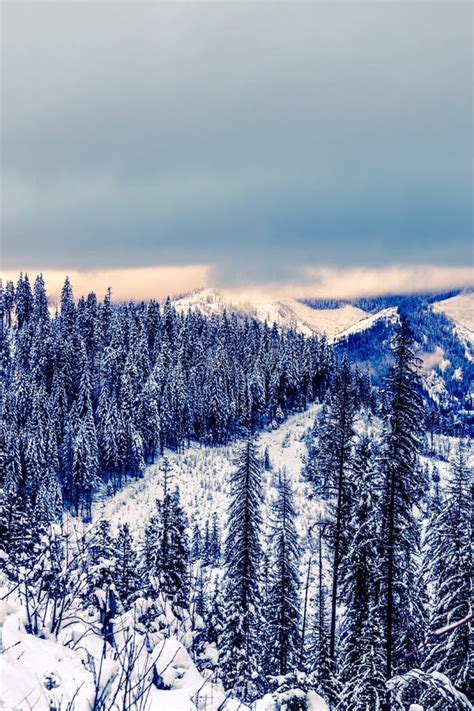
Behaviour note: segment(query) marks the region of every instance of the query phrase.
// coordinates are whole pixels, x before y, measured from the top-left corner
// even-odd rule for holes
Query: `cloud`
[[[286,296],[297,298],[355,298],[361,296],[423,292],[438,292],[446,290],[473,286],[472,269],[461,267],[442,267],[425,265],[417,267],[398,266],[377,268],[370,267],[352,268],[328,268],[314,267],[302,268],[296,278],[283,282],[279,279],[265,283],[248,278],[227,288],[228,293],[245,293],[249,299],[267,296],[278,298]],[[83,271],[71,270],[67,272],[73,286],[76,297],[83,296],[94,290],[100,299],[110,286],[115,301],[131,300],[162,299],[168,295],[175,296],[200,288],[220,286],[210,265],[188,265]],[[57,302],[66,274],[63,270],[45,270],[43,274],[49,296],[53,303]],[[8,280],[17,281],[18,271],[5,271],[0,275],[4,282]],[[36,273],[34,269],[26,269],[32,282]]]
[[[209,267],[202,265],[188,265],[171,267],[146,267],[135,269],[115,269],[88,271],[78,271],[73,269],[68,271],[50,269],[42,272],[44,278],[49,299],[53,304],[58,302],[61,291],[66,275],[70,277],[76,299],[93,291],[97,294],[98,298],[102,298],[108,288],[112,288],[112,297],[115,301],[161,299],[169,295],[176,295],[197,288],[207,286],[209,278]],[[9,279],[16,284],[19,274],[15,271],[4,271],[0,276],[4,283]],[[32,284],[37,273],[35,269],[26,269]]]
[[[6,3],[2,9],[2,262],[7,269],[98,269],[207,264],[220,285],[237,285],[243,280],[288,283],[303,277],[305,265],[323,264],[334,268],[428,263],[455,266],[472,261],[472,88],[470,3],[178,3],[95,3]]]

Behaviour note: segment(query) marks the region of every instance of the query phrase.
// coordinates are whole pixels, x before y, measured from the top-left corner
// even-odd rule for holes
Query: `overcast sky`
[[[472,264],[472,4],[468,2],[382,2],[174,3],[102,2],[2,2],[2,269],[106,270],[186,265],[189,273],[205,269],[211,282],[228,285],[246,282],[285,284],[307,278],[311,268],[345,269],[359,267],[378,270],[422,264],[456,272]]]

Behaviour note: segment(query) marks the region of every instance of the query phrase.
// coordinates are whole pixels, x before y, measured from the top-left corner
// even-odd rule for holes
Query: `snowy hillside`
[[[77,711],[87,710],[100,699],[105,705],[117,693],[117,702],[154,711],[238,711],[247,711],[249,707],[234,699],[228,699],[221,685],[210,676],[199,672],[186,649],[186,631],[178,621],[175,636],[164,637],[157,633],[155,648],[151,656],[139,645],[131,672],[132,690],[136,689],[136,702],[124,682],[123,671],[114,656],[114,650],[103,643],[100,618],[90,616],[79,608],[68,610],[68,622],[57,637],[51,634],[47,624],[39,635],[28,634],[24,604],[20,597],[10,596],[8,603],[0,603],[0,630],[4,648],[1,699],[12,709],[27,699],[30,705],[39,711],[70,705]],[[170,451],[166,453],[171,466],[172,486],[178,485],[190,525],[197,522],[201,529],[214,512],[218,512],[223,527],[228,505],[228,486],[236,455],[241,443],[237,442],[230,446],[217,447],[193,446],[182,453]],[[279,471],[284,468],[290,473],[298,513],[297,530],[303,541],[316,518],[321,503],[312,495],[311,486],[301,477],[307,451],[304,436],[313,423],[319,406],[313,405],[305,411],[292,416],[276,430],[261,433],[257,441],[261,456],[267,450],[272,470],[265,472],[265,497],[268,506],[275,497]],[[128,523],[136,538],[143,536],[146,524],[156,507],[156,499],[163,499],[163,473],[161,460],[148,466],[142,479],[130,483],[114,496],[97,502],[94,509],[94,520],[107,519],[115,534],[121,524]],[[139,597],[130,612],[117,616],[114,621],[115,643],[120,646],[135,618],[143,613],[145,600]],[[327,711],[327,705],[316,692],[310,690],[306,699],[311,711]],[[276,704],[270,693],[252,705],[253,711],[276,711]],[[164,604],[163,613],[171,630],[174,624],[173,611]],[[164,689],[157,688],[150,682],[157,675],[164,680]],[[81,523],[77,521],[73,525],[82,537]],[[137,700],[144,689],[148,689],[143,701]]]
[[[241,442],[237,442],[230,446],[214,447],[192,446],[182,454],[172,451],[166,452],[172,467],[172,484],[179,487],[183,504],[189,516],[202,527],[215,511],[222,512],[227,509],[229,477]],[[267,498],[271,498],[273,485],[280,469],[286,468],[291,475],[300,514],[298,527],[302,536],[307,530],[309,521],[314,521],[315,502],[309,498],[309,485],[300,478],[306,450],[303,436],[313,422],[318,406],[311,406],[308,410],[290,417],[277,430],[261,433],[257,441],[261,454],[268,448],[272,471],[266,473],[266,484]],[[120,523],[128,523],[133,531],[142,532],[155,507],[156,500],[163,498],[163,475],[160,461],[147,467],[143,478],[129,484],[114,496],[95,504],[94,519],[105,517],[115,529]]]
[[[336,341],[340,341],[345,338],[348,338],[355,334],[372,329],[378,322],[383,321],[387,323],[398,323],[399,319],[398,311],[396,307],[389,307],[371,315],[366,316],[345,330],[337,334]]]
[[[434,311],[443,313],[453,321],[455,329],[461,339],[467,343],[474,347],[474,292],[468,292],[434,303],[432,307]]]
[[[361,309],[350,304],[346,304],[336,309],[315,309],[295,299],[287,297],[272,296],[258,291],[249,291],[241,292],[228,289],[224,290],[204,289],[178,299],[173,303],[177,310],[184,312],[190,310],[198,310],[207,316],[225,311],[233,311],[257,318],[261,322],[267,321],[271,325],[276,324],[281,327],[292,328],[305,335],[318,334],[325,334],[329,340],[334,340],[337,336],[367,317],[367,313]]]

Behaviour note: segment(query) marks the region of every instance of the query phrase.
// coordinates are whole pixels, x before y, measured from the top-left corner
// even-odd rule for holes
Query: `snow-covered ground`
[[[241,443],[237,442],[228,446],[216,447],[193,445],[183,453],[165,452],[172,466],[172,486],[179,486],[182,502],[189,517],[203,526],[215,511],[224,525],[227,507],[229,478]],[[265,473],[266,498],[271,499],[279,470],[285,467],[290,475],[295,492],[300,533],[304,534],[310,521],[314,522],[317,503],[313,499],[308,485],[301,476],[306,450],[304,434],[313,423],[318,406],[313,405],[305,411],[291,416],[276,430],[260,433],[257,442],[262,458],[267,447],[273,470]],[[114,496],[97,503],[94,508],[94,519],[105,517],[115,529],[120,523],[129,523],[131,531],[141,532],[154,509],[156,500],[162,498],[164,477],[161,468],[161,459],[154,464],[148,466],[142,479],[131,482]]]
[[[461,340],[474,347],[474,292],[467,292],[441,301],[435,302],[432,306],[433,310],[443,313],[452,320],[456,331]]]
[[[376,314],[366,315],[357,322],[338,334],[334,340],[339,341],[356,333],[362,332],[372,328],[378,321],[383,320],[392,323],[397,323],[399,320],[399,315],[396,307],[390,307],[377,312]]]
[[[197,669],[183,645],[173,637],[161,639],[150,656],[145,646],[137,642],[136,660],[128,686],[122,676],[123,671],[116,659],[116,650],[105,644],[94,621],[77,617],[74,624],[64,629],[57,638],[45,638],[26,633],[24,612],[10,603],[0,602],[0,623],[2,623],[3,649],[0,678],[0,707],[5,711],[50,711],[54,709],[81,711],[90,711],[94,708],[114,709],[129,708],[144,711],[197,711],[203,709],[210,711],[248,711],[248,707],[235,700],[227,700],[222,686],[204,678]],[[114,619],[116,649],[120,650],[129,633],[127,613]],[[161,690],[151,683],[154,673],[160,675],[166,688]],[[258,711],[273,711],[272,706],[261,705]],[[143,691],[143,697],[132,700]],[[115,695],[116,705],[112,706]]]

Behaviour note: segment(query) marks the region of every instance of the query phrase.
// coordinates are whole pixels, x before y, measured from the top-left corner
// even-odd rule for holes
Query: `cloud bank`
[[[2,5],[2,262],[5,269],[103,270],[147,267],[208,265],[217,284],[235,286],[247,281],[288,285],[307,277],[307,265],[325,265],[330,269],[368,268],[430,264],[455,268],[472,261],[472,3],[187,3],[25,2]]]
[[[438,292],[455,288],[470,287],[474,285],[472,270],[467,267],[437,267],[426,265],[418,267],[356,268],[303,268],[298,279],[283,283],[278,280],[256,283],[250,280],[228,290],[243,293],[250,299],[269,295],[274,298],[289,296],[295,298],[352,298],[385,294],[397,294],[429,291]],[[218,286],[211,265],[193,265],[184,267],[152,267],[68,272],[76,297],[85,296],[92,290],[101,298],[108,288],[112,287],[112,296],[115,301],[161,299],[167,296],[177,296],[196,289]],[[44,270],[43,274],[51,303],[57,302],[66,274],[61,270]],[[15,284],[19,276],[17,271],[5,271],[0,276],[4,282],[11,279]],[[29,269],[30,281],[34,280],[35,270]]]

